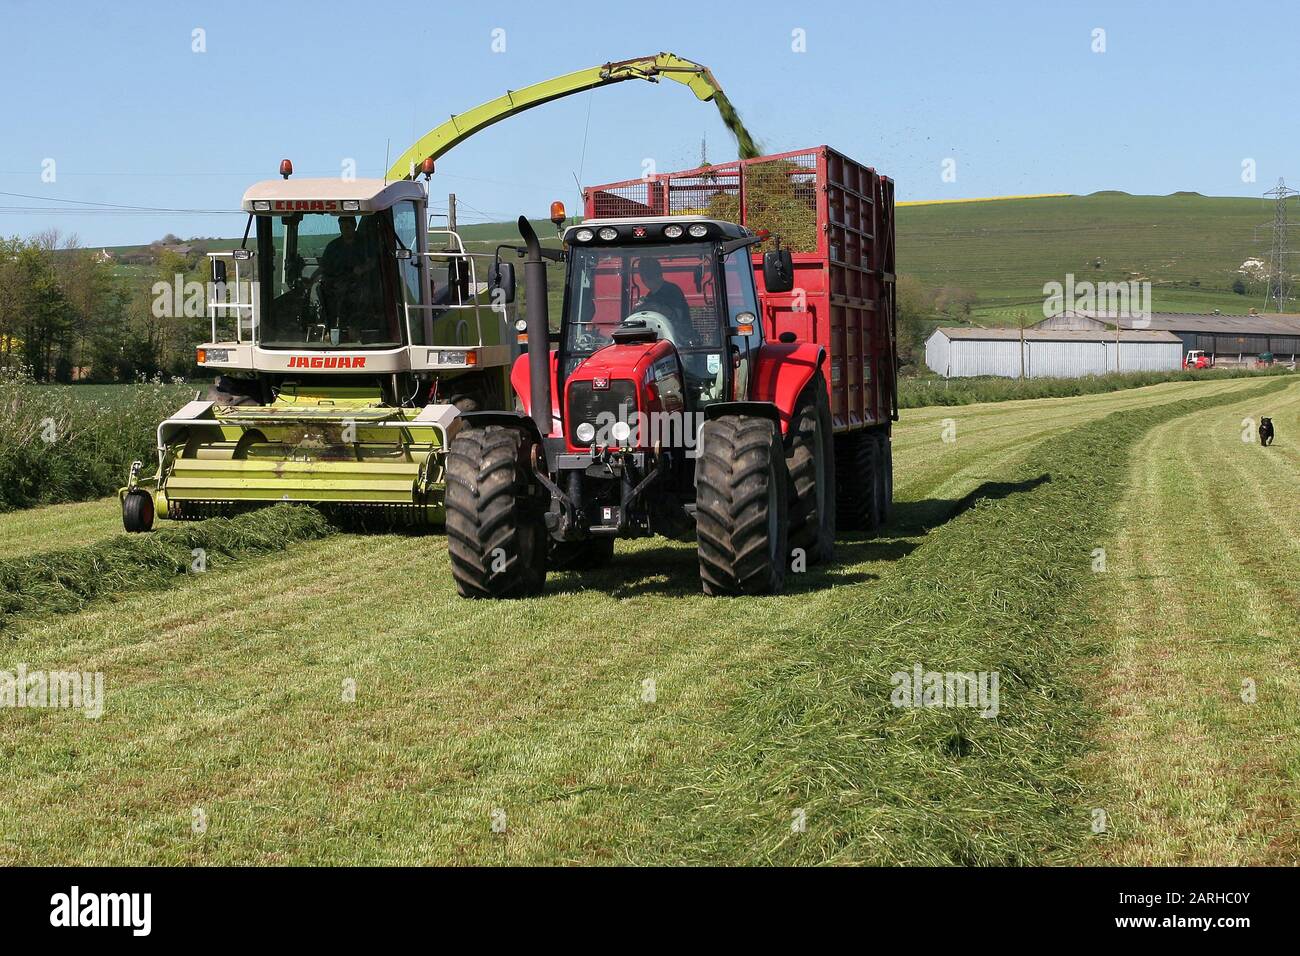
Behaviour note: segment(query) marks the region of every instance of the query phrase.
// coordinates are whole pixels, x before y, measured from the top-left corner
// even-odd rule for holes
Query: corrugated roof
[[[1092,330],[1050,330],[1034,328],[1028,328],[1022,333],[1026,341],[1048,341],[1113,342],[1116,337],[1114,331]],[[1014,328],[993,328],[983,329],[964,327],[941,327],[935,330],[942,333],[951,340],[986,341],[1020,340],[1021,330]],[[1167,343],[1181,341],[1169,331],[1139,330],[1125,330],[1120,333],[1120,342],[1154,342]]]
[[[1121,327],[1130,328],[1139,323],[1141,328],[1228,335],[1266,334],[1275,335],[1300,335],[1300,316],[1279,314],[1263,315],[1217,315],[1170,313],[1154,313],[1148,322],[1127,318],[1118,320]]]

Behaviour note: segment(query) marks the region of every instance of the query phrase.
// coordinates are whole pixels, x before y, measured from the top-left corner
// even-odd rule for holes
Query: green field
[[[1099,395],[908,410],[896,432],[897,510],[882,536],[840,539],[837,565],[795,577],[786,596],[711,600],[700,595],[692,545],[655,540],[621,543],[612,566],[587,574],[553,574],[545,597],[515,602],[462,602],[451,587],[444,540],[438,534],[334,534],[267,554],[234,550],[207,570],[103,588],[79,611],[16,606],[6,622],[0,666],[103,671],[108,705],[97,721],[69,711],[0,710],[0,746],[11,781],[0,801],[0,863],[859,863],[1298,862],[1294,801],[1297,766],[1294,667],[1297,467],[1300,385],[1286,379],[1175,382]],[[941,670],[996,670],[1003,676],[1000,714],[890,707],[890,674],[918,663]],[[77,560],[117,549],[113,501],[10,514],[0,530],[27,535],[32,549],[76,547]],[[1240,441],[1241,418],[1272,414],[1281,438],[1271,450]],[[57,574],[60,558],[12,549],[0,557],[40,566],[23,574]],[[1242,676],[1255,676],[1258,703],[1234,706]],[[1106,808],[1110,827],[1096,834],[1089,825],[1094,807]],[[1091,570],[1097,546],[1110,556],[1105,574]]]
[[[1032,322],[1042,317],[1043,283],[1064,280],[1067,273],[1095,282],[1151,280],[1154,311],[1246,314],[1251,307],[1263,308],[1261,283],[1247,280],[1247,295],[1234,294],[1231,287],[1247,257],[1267,258],[1272,208],[1262,199],[1207,197],[1188,192],[1162,196],[1137,196],[1116,192],[1102,192],[1084,196],[927,205],[900,208],[897,217],[899,269],[935,286],[950,284],[974,290],[979,296],[976,313],[982,322],[1011,324],[1022,310]]]

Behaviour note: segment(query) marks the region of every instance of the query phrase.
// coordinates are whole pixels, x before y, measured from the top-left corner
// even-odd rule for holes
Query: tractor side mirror
[[[216,285],[221,285],[227,283],[227,269],[225,261],[221,259],[213,258],[211,264],[212,283]]]
[[[792,255],[788,249],[777,249],[765,253],[763,259],[763,274],[765,290],[769,293],[783,293],[791,291],[794,286],[794,277]]]
[[[493,302],[497,303],[508,304],[515,302],[516,292],[516,277],[514,263],[497,260],[490,275],[490,284]]]

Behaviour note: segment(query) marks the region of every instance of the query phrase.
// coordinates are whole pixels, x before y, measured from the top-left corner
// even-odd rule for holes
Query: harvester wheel
[[[519,429],[492,425],[485,427],[463,426],[449,445],[446,467],[446,526],[451,567],[461,597],[492,598],[522,597],[539,594],[544,587],[549,539],[537,500],[530,493],[529,462],[530,442]]]
[[[222,406],[255,405],[259,403],[257,398],[250,393],[256,386],[256,382],[232,379],[221,375],[208,390],[206,400]]]
[[[786,460],[790,493],[789,548],[804,550],[809,563],[829,561],[833,555],[836,523],[834,445],[828,396],[824,378],[818,373],[801,396],[791,422],[788,454]]]
[[[880,474],[882,470],[880,445],[874,433],[866,429],[839,435],[836,451],[836,497],[838,526],[842,529],[854,531],[874,531],[881,522],[883,490]]]
[[[147,491],[136,490],[127,493],[123,499],[122,509],[123,513],[123,524],[125,531],[130,533],[147,532],[151,530],[153,525],[155,512],[153,498]]]
[[[700,433],[700,451],[695,472],[698,555],[703,591],[709,595],[778,593],[784,585],[788,555],[788,494],[786,464],[779,428],[770,419],[732,414],[705,423]]]
[[[548,567],[555,570],[587,570],[607,566],[614,557],[614,537],[595,537],[576,541],[552,541]]]

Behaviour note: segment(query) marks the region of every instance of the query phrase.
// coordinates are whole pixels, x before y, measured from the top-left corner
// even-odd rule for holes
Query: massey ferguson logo
[[[272,210],[279,212],[330,212],[339,210],[338,200],[274,200],[272,204]]]
[[[333,369],[359,369],[365,367],[366,356],[290,356],[288,366],[290,368]]]
[[[608,390],[610,386],[610,379],[606,376],[597,376],[592,378],[592,388],[595,390]]]

